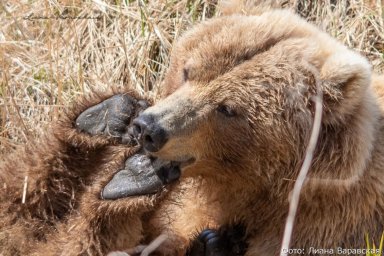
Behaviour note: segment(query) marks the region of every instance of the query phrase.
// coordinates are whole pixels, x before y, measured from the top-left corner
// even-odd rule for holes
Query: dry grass
[[[60,115],[61,109],[80,95],[87,92],[92,88],[102,89],[113,84],[121,87],[129,81],[140,91],[155,93],[168,65],[168,57],[174,41],[182,32],[196,22],[216,15],[216,1],[192,0],[123,0],[109,1],[95,0],[91,1],[69,0],[64,1],[50,0],[8,1],[0,1],[0,154],[7,152],[19,145],[35,137]],[[368,57],[377,71],[383,71],[384,33],[383,1],[340,0],[318,0],[281,1],[277,2],[282,7],[295,9],[300,14],[316,24],[347,45],[352,47]],[[49,19],[36,19],[38,16],[52,17]],[[83,17],[83,19],[70,19],[70,17]]]

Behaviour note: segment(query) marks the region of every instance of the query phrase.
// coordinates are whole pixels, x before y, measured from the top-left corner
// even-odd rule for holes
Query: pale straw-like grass
[[[8,151],[40,134],[54,120],[60,116],[61,110],[79,96],[94,88],[101,90],[111,85],[124,86],[128,81],[142,93],[150,92],[156,94],[168,64],[170,52],[174,41],[188,28],[195,23],[216,15],[216,1],[194,0],[175,1],[167,0],[121,0],[111,1],[95,0],[91,1],[69,0],[27,0],[0,1],[0,154]],[[321,1],[285,1],[281,0],[277,3],[284,8],[292,8],[310,21],[315,23],[341,41],[369,58],[377,71],[383,70],[384,33],[383,18],[383,1],[364,1],[359,0]],[[42,20],[40,16],[49,18]]]
[[[123,86],[129,82],[142,94],[147,93],[156,95],[169,62],[169,56],[173,43],[184,31],[197,22],[210,18],[218,13],[215,0],[117,0],[113,1],[47,0],[6,0],[0,2],[0,155],[6,153],[41,134],[55,120],[60,116],[62,109],[71,103],[79,96],[87,93],[92,89],[102,90],[112,85]],[[308,0],[276,0],[278,6],[292,9],[342,42],[369,58],[376,72],[381,72],[384,68],[384,0],[378,0]]]

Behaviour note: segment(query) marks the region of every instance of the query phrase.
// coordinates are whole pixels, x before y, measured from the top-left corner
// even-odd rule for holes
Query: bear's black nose
[[[164,129],[157,123],[152,115],[145,114],[141,114],[133,120],[133,131],[134,135],[140,142],[147,151],[152,152],[156,152],[160,150],[167,141],[167,135]]]

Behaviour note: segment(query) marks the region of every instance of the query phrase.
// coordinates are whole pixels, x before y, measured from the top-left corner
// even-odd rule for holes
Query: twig
[[[140,256],[148,256],[152,253],[156,251],[156,250],[164,241],[168,239],[168,235],[162,234],[156,238],[148,245],[139,245],[126,251],[122,252],[123,251],[117,251],[111,252],[106,256],[126,256],[140,254]]]
[[[142,251],[141,256],[146,256],[150,255],[150,253],[154,252],[164,241],[168,239],[168,236],[164,234],[161,234],[155,239]]]
[[[314,121],[311,134],[304,161],[293,189],[291,200],[290,199],[289,211],[285,227],[280,256],[284,256],[288,255],[288,251],[292,235],[293,227],[295,219],[299,201],[301,190],[312,162],[313,156],[315,150],[319,135],[321,125],[322,109],[322,95],[319,83],[317,83],[317,93],[318,95],[314,97],[315,105],[315,112]]]
[[[27,191],[28,183],[28,176],[25,176],[23,189],[22,200],[22,204],[25,204]]]

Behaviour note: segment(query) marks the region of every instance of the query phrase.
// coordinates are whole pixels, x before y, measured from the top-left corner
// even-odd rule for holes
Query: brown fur
[[[113,201],[101,201],[99,197],[103,187],[128,156],[132,155],[132,149],[128,149],[123,147],[116,147],[109,151],[110,158],[104,166],[98,166],[102,171],[85,190],[79,200],[79,208],[71,214],[66,222],[61,222],[56,225],[57,230],[47,236],[47,243],[41,243],[33,249],[33,255],[105,255],[110,252],[119,250],[122,251],[132,248],[139,244],[143,237],[142,235],[143,231],[142,224],[143,215],[154,207],[157,198],[156,196],[121,199]]]
[[[109,180],[114,173],[122,167],[127,157],[135,153],[137,149],[119,145],[114,139],[101,136],[91,136],[77,131],[74,126],[75,119],[84,110],[120,92],[114,88],[109,91],[101,94],[95,93],[85,98],[79,100],[74,108],[67,111],[60,120],[43,138],[16,151],[5,159],[0,165],[0,180],[3,185],[0,195],[1,199],[0,221],[0,251],[2,255],[27,255],[33,252],[37,255],[80,255],[104,255],[112,250],[122,250],[136,245],[140,241],[142,229],[139,220],[141,215],[152,207],[155,201],[155,197],[147,197],[113,201],[100,201],[100,195],[101,189]],[[22,199],[24,180],[28,176],[26,199],[23,205]],[[142,98],[132,90],[127,89],[122,93],[128,93],[135,98]]]
[[[314,105],[310,99],[316,92],[316,83],[320,83],[324,96],[324,110],[321,135],[309,179],[304,188],[296,222],[292,244],[292,248],[331,248],[337,246],[348,248],[364,248],[363,236],[367,231],[372,238],[377,238],[383,230],[384,190],[382,116],[383,96],[380,78],[374,78],[374,90],[370,87],[371,71],[365,60],[306,22],[285,11],[270,11],[258,17],[238,15],[220,17],[197,26],[185,35],[175,47],[170,68],[165,80],[163,94],[166,98],[146,112],[157,114],[170,107],[172,115],[168,121],[181,123],[176,132],[166,126],[171,138],[157,156],[174,160],[196,159],[194,164],[185,168],[182,179],[165,195],[161,203],[155,205],[155,198],[147,197],[102,202],[98,199],[101,188],[134,150],[117,145],[112,141],[100,136],[94,137],[78,133],[73,127],[73,122],[80,112],[111,95],[96,96],[67,115],[40,144],[32,145],[9,156],[0,168],[1,181],[4,185],[1,195],[1,207],[0,246],[4,255],[24,255],[29,253],[53,255],[102,255],[111,250],[122,250],[137,244],[140,240],[149,241],[162,232],[168,233],[170,238],[161,249],[165,255],[183,255],[197,232],[204,228],[239,222],[246,225],[250,246],[247,255],[278,255],[287,211],[289,194],[303,159],[313,121]],[[221,105],[226,105],[238,115],[228,118],[215,110]],[[26,205],[21,203],[22,189],[25,174],[29,177]]]
[[[250,244],[247,255],[278,255],[288,210],[289,196],[303,160],[313,123],[314,105],[312,98],[316,93],[316,85],[320,85],[323,95],[323,114],[320,137],[308,179],[304,186],[293,233],[291,248],[365,248],[364,234],[368,233],[370,237],[378,241],[384,229],[384,144],[383,79],[375,78],[373,88],[371,84],[371,68],[365,59],[339,43],[328,35],[288,11],[268,11],[259,16],[232,15],[216,18],[196,26],[184,35],[175,46],[171,59],[171,65],[164,81],[163,99],[143,113],[154,115],[159,125],[167,132],[169,139],[162,149],[153,154],[161,158],[180,161],[195,158],[195,163],[183,169],[183,178],[188,179],[194,178],[197,184],[186,189],[177,199],[177,204],[161,204],[152,218],[152,225],[174,234],[178,241],[186,241],[178,248],[181,255],[195,232],[204,226],[229,224],[241,222],[246,226]],[[223,109],[236,114],[231,117],[224,116]]]

